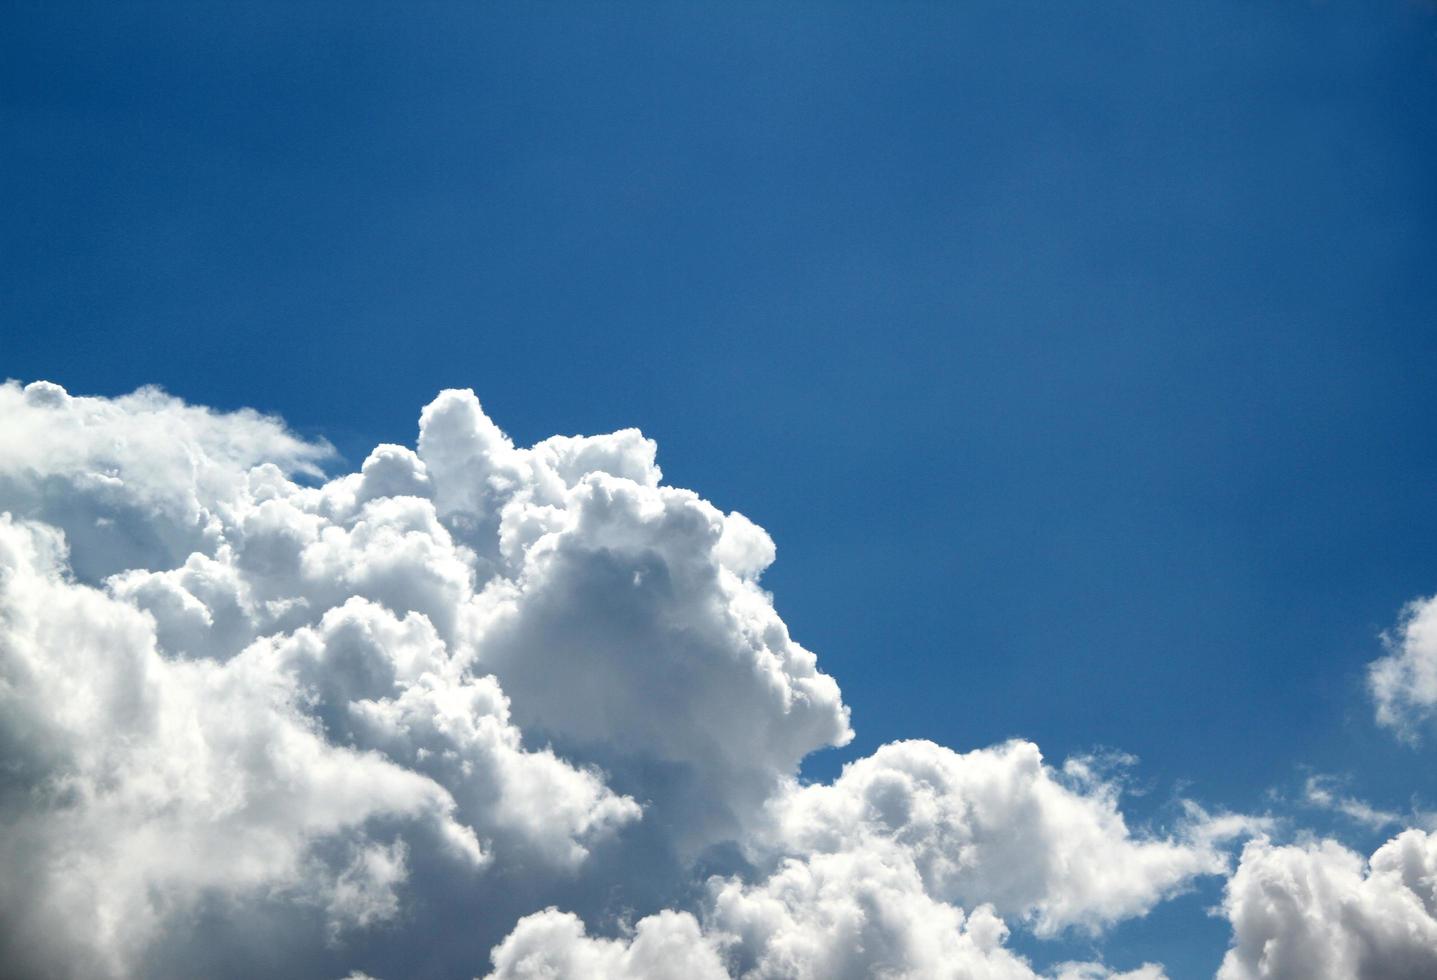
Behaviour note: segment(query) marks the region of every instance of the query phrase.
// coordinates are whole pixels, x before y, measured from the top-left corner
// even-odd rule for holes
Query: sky
[[[576,825],[533,833],[580,842],[599,871],[572,874],[573,905],[592,935],[618,935],[597,896],[624,846],[674,867],[617,884],[639,918],[669,907],[711,936],[742,931],[735,905],[677,884],[702,851],[720,874],[740,874],[737,903],[778,886],[774,855],[800,855],[806,869],[835,856],[789,824],[831,821],[824,795],[763,796],[751,781],[801,775],[810,787],[854,788],[880,763],[909,772],[915,761],[881,747],[924,738],[957,754],[1029,739],[1060,774],[1065,759],[1108,759],[1097,784],[1065,783],[1063,802],[1096,814],[1106,789],[1123,785],[1115,848],[1169,843],[1188,870],[1146,879],[1124,898],[1048,891],[987,899],[977,880],[897,892],[967,914],[989,900],[1013,930],[1006,948],[1042,969],[1065,959],[1162,965],[1168,977],[1212,977],[1243,927],[1245,890],[1279,863],[1366,858],[1437,808],[1437,13],[1417,0],[1260,4],[140,4],[17,8],[0,38],[0,376],[106,399],[60,423],[57,396],[6,391],[0,510],[66,532],[74,583],[32,529],[7,551],[44,589],[103,587],[107,603],[146,608],[161,632],[134,656],[248,667],[212,625],[183,657],[142,587],[103,579],[228,548],[254,596],[311,602],[313,615],[251,618],[234,634],[319,685],[280,641],[357,596],[400,614],[423,611],[459,670],[491,672],[511,702],[524,773],[543,769],[575,792]],[[664,485],[694,489],[742,543],[711,559],[725,601],[750,613],[755,596],[838,686],[752,751],[764,776],[695,748],[653,756],[577,708],[548,702],[525,660],[503,651],[604,609],[578,588],[534,601],[533,621],[479,627],[469,611],[491,588],[557,561],[517,530],[527,552],[495,552],[501,507],[579,513],[598,490],[542,455],[512,457],[551,436],[638,430],[655,442]],[[358,472],[378,443],[419,451],[372,467],[431,502],[429,570],[467,563],[473,591],[432,604],[331,564],[286,580],[272,567],[244,563],[259,523],[287,506],[292,526],[354,533],[365,503],[314,496],[324,480]],[[438,845],[374,830],[328,880],[330,922],[352,869],[404,866],[413,885],[289,963],[401,976],[406,896],[444,894]],[[475,831],[492,876],[523,879],[504,842],[538,848],[503,809],[471,819],[462,791],[427,769],[461,814],[445,817],[435,789],[394,788],[431,837]],[[180,975],[198,953],[165,941],[172,910],[92,964]],[[169,507],[178,480],[165,444],[203,447],[219,474],[172,499],[195,500],[224,527],[195,538]],[[593,450],[601,470],[658,508],[643,451],[631,439]],[[188,879],[175,908],[259,887],[239,874]],[[566,892],[537,884],[506,922],[488,922],[489,945]],[[760,581],[730,511],[763,528],[777,547]],[[271,833],[321,844],[339,831],[307,811]],[[491,969],[488,947],[433,960],[431,976]],[[421,408],[471,434],[417,446]],[[180,403],[282,417],[288,430],[234,414],[199,423]],[[665,832],[635,843],[630,806],[652,805]],[[892,868],[883,834],[853,831],[864,860]],[[677,576],[689,538],[644,553]],[[98,496],[85,473],[114,475],[140,496]],[[257,490],[249,467],[271,461],[294,480]],[[774,838],[755,829],[758,811],[799,814]],[[652,728],[681,743],[684,715],[655,714]],[[1315,976],[1311,963],[1224,976]],[[179,401],[112,399],[157,384]],[[677,790],[689,765],[717,797]],[[321,860],[300,848],[274,881]],[[782,683],[815,683],[793,654]],[[462,489],[505,472],[509,491]],[[744,967],[764,972],[763,950],[743,945]],[[238,924],[216,948],[250,949]],[[1213,844],[1219,814],[1245,823]],[[473,389],[483,413],[442,389]]]

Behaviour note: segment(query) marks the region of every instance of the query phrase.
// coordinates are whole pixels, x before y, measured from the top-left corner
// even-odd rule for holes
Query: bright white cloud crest
[[[1247,845],[1238,868],[1227,887],[1224,912],[1234,925],[1235,941],[1219,972],[1219,980],[1347,980],[1354,977],[1378,980],[1437,976],[1437,837],[1412,828],[1383,845],[1366,861],[1358,854],[1330,840],[1280,847],[1260,839]]]
[[[1372,663],[1369,668],[1369,685],[1376,704],[1378,722],[1391,728],[1406,739],[1415,740],[1421,723],[1437,715],[1437,597],[1414,601],[1408,606],[1397,629],[1386,637],[1390,650],[1390,654]]]
[[[758,580],[776,552],[761,527],[661,481],[654,444],[635,430],[514,446],[467,391],[446,391],[422,411],[417,449],[380,445],[357,472],[325,480],[318,467],[332,452],[253,412],[218,414],[149,389],[116,399],[72,397],[54,384],[0,385],[0,960],[28,976],[61,976],[218,975],[409,975],[571,978],[1035,978],[1035,968],[1007,947],[1008,920],[1043,936],[1098,933],[1229,865],[1223,844],[1249,825],[1195,809],[1168,835],[1128,827],[1113,786],[1080,761],[1055,769],[1026,741],[963,754],[926,742],[893,743],[849,765],[832,785],[800,785],[799,760],[852,737],[838,686],[790,634]],[[1261,934],[1290,928],[1270,915],[1254,921],[1250,893],[1274,861],[1330,862],[1355,895],[1401,878],[1412,931],[1431,923],[1431,857],[1427,842],[1401,838],[1365,879],[1344,856],[1250,845],[1227,899],[1240,939],[1225,969],[1238,978]],[[1097,963],[1067,963],[1043,973],[1072,980],[1114,975]]]

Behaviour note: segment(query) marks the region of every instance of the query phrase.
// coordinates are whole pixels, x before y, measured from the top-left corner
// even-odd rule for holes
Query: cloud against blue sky
[[[0,977],[902,976],[1372,978],[1432,975],[1432,836],[1437,827],[1437,275],[1437,76],[1431,3],[985,3],[227,4],[12,4],[0,47],[0,380],[0,480]]]
[[[1437,968],[1437,837],[1407,828],[1366,861],[1333,839],[1274,843],[1274,820],[1185,804],[1169,826],[1132,825],[1121,812],[1120,760],[1076,757],[1056,766],[1027,740],[961,751],[924,740],[887,743],[824,783],[797,779],[804,756],[853,737],[839,685],[792,636],[759,583],[776,547],[755,523],[662,482],[654,443],[634,430],[515,446],[468,391],[444,391],[421,412],[417,448],[381,444],[356,472],[318,477],[332,450],[254,412],[218,413],[149,389],[116,399],[72,396],[51,382],[0,386],[6,429],[0,463],[0,748],[4,755],[0,951],[22,976],[337,975],[349,970],[516,978],[1163,977],[1160,964],[1059,962],[1040,967],[1006,943],[1015,927],[1042,943],[1068,934],[1096,939],[1206,878],[1230,875],[1221,909],[1234,932],[1221,977],[1412,977]]]

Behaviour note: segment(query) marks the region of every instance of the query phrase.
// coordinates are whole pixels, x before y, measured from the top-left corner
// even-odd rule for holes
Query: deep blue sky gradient
[[[275,412],[358,461],[377,440],[412,443],[419,407],[443,386],[470,386],[517,441],[636,425],[658,440],[666,476],[768,527],[780,550],[766,581],[797,638],[817,651],[853,706],[857,743],[810,760],[816,777],[894,737],[927,737],[963,749],[1018,735],[1035,738],[1051,759],[1104,746],[1137,754],[1135,814],[1166,820],[1177,791],[1212,805],[1324,820],[1288,802],[1308,768],[1352,776],[1351,789],[1383,806],[1437,805],[1437,750],[1405,748],[1373,726],[1362,673],[1405,601],[1437,590],[1437,15],[1422,2],[1212,2],[1185,4],[434,4],[12,5],[0,47],[0,375],[58,380],[77,393],[118,393],[152,381],[194,402]],[[1175,978],[1211,974],[1226,927],[1201,915],[1213,887],[1120,930],[1106,946],[1120,964],[1162,957]]]

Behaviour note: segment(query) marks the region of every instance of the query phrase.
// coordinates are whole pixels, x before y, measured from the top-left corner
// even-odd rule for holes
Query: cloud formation
[[[1414,600],[1408,605],[1396,630],[1384,637],[1390,653],[1369,665],[1368,675],[1369,687],[1375,703],[1377,721],[1407,740],[1416,740],[1422,723],[1430,720],[1437,711],[1437,597]]]
[[[942,900],[966,906],[988,903],[1003,915],[1020,917],[1044,937],[1075,927],[1093,934],[1116,922],[1139,915],[1201,874],[1222,874],[1228,862],[1218,843],[1247,829],[1246,821],[1214,821],[1195,808],[1179,834],[1169,837],[1134,836],[1118,809],[1118,786],[1100,778],[1080,759],[1057,771],[1044,763],[1037,745],[1022,740],[962,754],[927,741],[909,741],[883,745],[873,755],[850,764],[833,784],[801,787],[773,801],[777,849],[788,856],[858,853],[896,847],[913,865],[927,892]]]
[[[1099,963],[1036,969],[1005,945],[1011,923],[1039,937],[1095,934],[1228,867],[1224,844],[1251,825],[1194,808],[1166,832],[1127,825],[1115,785],[1079,759],[1054,768],[1026,741],[961,754],[928,742],[893,743],[851,765],[830,785],[800,785],[797,767],[806,754],[853,737],[838,685],[791,635],[759,583],[776,550],[761,527],[662,481],[654,444],[635,430],[514,446],[468,391],[444,391],[422,411],[416,448],[379,445],[355,472],[326,478],[319,468],[333,453],[255,412],[215,413],[149,389],[115,399],[73,397],[56,385],[5,383],[0,393],[0,865],[0,959],[27,976],[361,975],[542,977],[1096,977],[1113,975]]]
[[[597,975],[641,978],[619,954],[636,957],[661,934],[695,963],[724,963],[737,976],[749,978],[1035,978],[1033,967],[1003,946],[1009,930],[1001,915],[1017,916],[1045,937],[1075,926],[1095,933],[1110,923],[1138,915],[1200,874],[1224,872],[1227,864],[1215,841],[1240,828],[1194,815],[1188,834],[1164,839],[1133,836],[1116,807],[1116,790],[1078,763],[1061,772],[1044,765],[1036,746],[1019,741],[962,755],[929,742],[892,743],[848,766],[833,785],[790,786],[769,804],[771,824],[750,846],[768,872],[751,881],[736,877],[711,876],[697,917],[671,912],[641,922],[630,946],[586,936],[577,920],[554,908],[527,917],[494,953],[494,979]],[[1068,963],[1051,975],[1067,978],[1114,976],[1100,964]],[[586,974],[574,965],[607,962],[613,961],[613,974]],[[1150,964],[1124,976],[1152,978],[1162,973]]]
[[[1404,817],[1395,811],[1380,809],[1365,801],[1341,792],[1339,782],[1335,777],[1322,774],[1312,774],[1306,780],[1304,786],[1304,802],[1311,806],[1340,814],[1354,823],[1376,831],[1402,824]]]
[[[1410,828],[1384,844],[1368,860],[1330,839],[1277,847],[1263,838],[1248,843],[1226,890],[1222,910],[1233,926],[1235,940],[1218,973],[1219,980],[1389,980],[1437,976],[1437,836]]]

